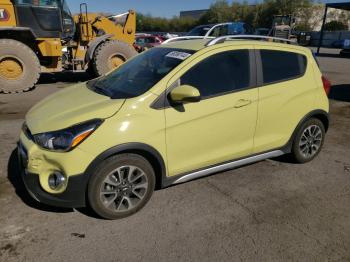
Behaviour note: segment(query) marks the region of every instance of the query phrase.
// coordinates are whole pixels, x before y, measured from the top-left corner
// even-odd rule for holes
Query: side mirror
[[[197,88],[187,85],[182,85],[175,88],[170,92],[169,96],[172,102],[179,103],[183,103],[187,102],[192,103],[198,102],[201,100],[201,96],[199,91]]]

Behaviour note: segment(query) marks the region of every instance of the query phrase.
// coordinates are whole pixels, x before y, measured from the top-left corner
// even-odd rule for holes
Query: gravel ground
[[[148,205],[139,213],[126,219],[115,221],[105,221],[94,217],[86,210],[76,210],[52,208],[34,202],[25,191],[18,176],[14,152],[20,128],[25,114],[32,105],[47,95],[63,88],[72,82],[86,80],[86,75],[59,74],[55,76],[45,75],[36,89],[30,93],[13,95],[0,95],[0,261],[169,261],[350,261],[350,76],[350,59],[343,59],[331,54],[320,58],[321,68],[331,80],[334,86],[331,96],[331,113],[332,121],[323,152],[311,163],[304,165],[295,165],[276,160],[266,161],[156,192]]]

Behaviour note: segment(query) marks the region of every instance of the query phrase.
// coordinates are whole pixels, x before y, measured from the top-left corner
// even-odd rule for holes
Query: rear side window
[[[293,79],[298,78],[304,75],[306,70],[307,62],[306,57],[300,54],[289,52],[269,50],[260,50],[262,63],[263,78],[263,82],[265,85],[283,81],[287,81]]]
[[[250,87],[250,73],[249,50],[239,50],[235,51],[228,51],[214,55],[200,62],[181,77],[179,85],[190,85],[197,88],[200,91],[202,98],[217,96],[227,93],[232,92]]]

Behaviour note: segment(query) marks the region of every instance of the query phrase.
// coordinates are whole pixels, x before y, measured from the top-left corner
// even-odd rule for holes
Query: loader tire
[[[107,41],[101,44],[94,53],[94,57],[92,63],[93,68],[97,76],[101,76],[115,69],[129,59],[138,54],[136,50],[130,45],[121,41],[113,40],[111,41]]]
[[[26,45],[18,41],[10,39],[0,39],[0,93],[17,93],[27,91],[33,88],[39,79],[41,70],[39,61],[35,53]]]
[[[87,69],[86,68],[86,73],[87,73],[90,79],[94,79],[98,77],[98,76],[95,71],[94,68],[93,64],[94,63],[90,62]]]

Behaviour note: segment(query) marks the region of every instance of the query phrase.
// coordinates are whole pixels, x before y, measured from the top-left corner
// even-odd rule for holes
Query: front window
[[[88,82],[88,88],[94,91],[110,97],[113,99],[125,99],[139,96],[146,92],[166,76],[166,75],[194,53],[196,51],[188,50],[169,48],[154,48],[139,55],[127,62],[111,73],[95,80]]]
[[[236,50],[232,51],[228,51],[216,54],[209,57],[200,62],[184,74],[177,82],[178,85],[189,85],[197,88],[200,92],[202,99],[204,99],[242,90],[246,89],[252,86],[251,80],[249,50]]]
[[[62,7],[63,25],[64,33],[63,38],[73,37],[75,33],[75,26],[73,18],[70,10],[67,4],[67,1],[63,1]]]
[[[57,0],[16,0],[16,4],[19,5],[29,5],[45,7],[59,7],[59,1]]]
[[[72,16],[71,12],[67,3],[67,1],[64,1],[63,4],[63,12],[71,17],[72,17]]]

